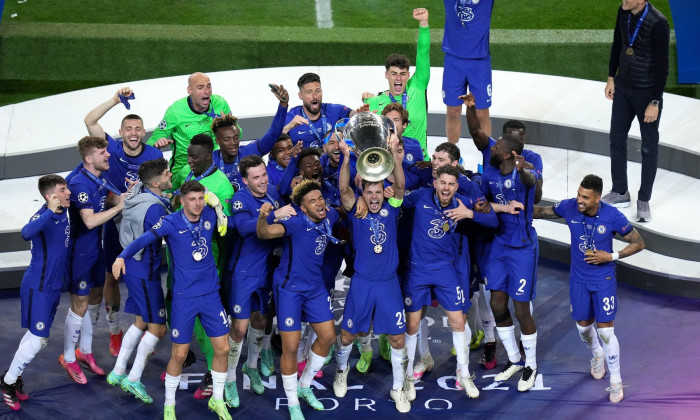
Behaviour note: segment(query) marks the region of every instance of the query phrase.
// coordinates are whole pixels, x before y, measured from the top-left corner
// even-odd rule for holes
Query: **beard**
[[[499,157],[493,154],[490,157],[489,164],[494,167],[498,168],[500,165],[502,161],[502,160],[498,158]]]

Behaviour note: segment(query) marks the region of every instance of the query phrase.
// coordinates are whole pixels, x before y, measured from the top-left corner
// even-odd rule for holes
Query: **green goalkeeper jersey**
[[[161,138],[173,139],[172,150],[172,156],[170,160],[171,173],[178,174],[183,166],[187,167],[187,149],[193,136],[203,133],[207,134],[214,138],[211,128],[211,124],[214,116],[231,113],[230,107],[222,96],[212,95],[209,109],[203,113],[194,111],[190,105],[189,96],[176,101],[166,110],[164,118],[146,143],[152,145]]]
[[[402,135],[417,139],[420,143],[425,158],[427,161],[427,89],[430,77],[430,31],[428,27],[421,27],[419,30],[415,68],[415,72],[406,84],[406,92],[408,97],[406,103],[406,108],[409,114],[409,123]],[[371,110],[380,113],[386,105],[395,101],[400,103],[403,101],[401,97],[392,98],[388,91],[386,91],[376,96],[365,100],[369,105]]]

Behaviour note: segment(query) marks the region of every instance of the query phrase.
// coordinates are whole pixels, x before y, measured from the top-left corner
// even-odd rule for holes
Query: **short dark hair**
[[[216,135],[217,130],[227,127],[233,127],[238,128],[240,135],[242,132],[238,120],[235,116],[229,114],[222,116],[216,116],[213,120],[211,124],[211,128],[212,132]]]
[[[507,120],[503,125],[503,133],[505,134],[507,129],[512,128],[519,130],[523,130],[523,133],[527,132],[526,131],[526,127],[524,123],[518,120]]]
[[[384,189],[384,185],[383,181],[369,181],[365,179],[362,179],[361,184],[362,190],[365,190],[367,187],[368,186],[375,184],[379,184],[383,187],[381,188]]]
[[[144,185],[149,185],[154,179],[162,174],[164,170],[168,169],[168,162],[163,158],[146,161],[141,164],[138,169],[138,174],[139,178]]]
[[[388,112],[396,111],[400,114],[403,124],[408,124],[409,120],[409,114],[407,110],[403,107],[401,103],[397,102],[393,102],[386,105],[381,111],[381,115],[386,116]]]
[[[436,170],[436,175],[438,179],[442,174],[446,174],[454,176],[457,181],[459,179],[460,173],[459,169],[454,166],[450,165],[446,165],[441,167]]]
[[[239,163],[239,172],[243,178],[247,178],[247,173],[249,168],[256,167],[260,165],[264,165],[264,161],[262,159],[259,155],[250,155],[241,159]]]
[[[459,149],[455,144],[449,142],[445,142],[440,144],[436,147],[435,152],[443,152],[447,153],[450,158],[450,161],[459,161],[460,157],[461,157],[461,153]]]
[[[314,73],[304,73],[298,80],[297,85],[300,90],[301,90],[303,86],[309,83],[315,83],[313,82],[321,83],[321,81],[319,75]]]
[[[306,147],[308,148],[303,148],[300,152],[298,156],[297,165],[299,168],[303,159],[309,156],[316,156],[320,158],[322,154],[322,153],[321,149],[313,147]]]
[[[79,140],[78,145],[78,150],[82,160],[84,161],[86,156],[90,154],[93,149],[106,149],[108,145],[108,141],[104,138],[92,136],[85,136]]]
[[[186,195],[191,192],[198,192],[205,193],[205,187],[199,182],[194,180],[190,180],[185,182],[181,186],[179,190],[182,197]]]
[[[292,140],[292,138],[287,133],[283,133],[277,138],[276,142],[278,142],[288,140]]]
[[[504,142],[510,154],[514,151],[519,155],[522,153],[524,145],[520,138],[514,135],[510,134],[504,134],[501,138]]]
[[[598,194],[602,194],[603,188],[603,182],[602,178],[594,174],[590,174],[585,176],[581,182],[580,186],[585,189],[592,190]]]
[[[411,64],[409,58],[402,54],[397,54],[395,53],[388,56],[385,61],[385,69],[389,71],[389,68],[393,66],[397,67],[401,69],[409,69]]]
[[[135,114],[129,114],[122,118],[121,124],[122,124],[127,120],[138,120],[142,122],[143,125],[143,120],[139,115]]]
[[[303,200],[304,197],[310,192],[316,190],[321,191],[321,187],[318,183],[311,180],[305,180],[295,186],[291,194],[291,198],[294,203],[299,206]]]
[[[62,176],[54,174],[49,174],[43,176],[39,178],[38,183],[38,189],[40,193],[43,197],[48,194],[54,189],[56,185],[67,185],[67,182]]]
[[[214,151],[214,142],[212,138],[207,134],[202,133],[194,136],[191,140],[190,145],[195,146],[201,146],[210,153]]]

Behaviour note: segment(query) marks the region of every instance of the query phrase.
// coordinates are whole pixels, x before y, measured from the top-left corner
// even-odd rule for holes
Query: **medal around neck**
[[[375,244],[374,251],[376,254],[380,254],[383,250],[383,249],[382,245],[376,245]]]
[[[203,255],[202,254],[200,251],[196,251],[191,255],[193,255],[193,259],[196,261],[200,261],[203,259]]]

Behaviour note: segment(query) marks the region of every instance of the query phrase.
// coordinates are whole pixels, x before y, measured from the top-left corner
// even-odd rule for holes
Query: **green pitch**
[[[380,65],[390,52],[399,52],[415,57],[416,23],[411,17],[413,7],[427,7],[431,15],[431,62],[438,67],[442,61],[440,46],[445,11],[442,1],[331,0],[333,29],[317,28],[315,0],[293,0],[232,1],[228,0],[89,0],[10,0],[5,2],[0,29],[0,106],[62,92],[119,82],[206,71],[297,65]],[[618,0],[570,0],[566,3],[547,0],[496,0],[492,20],[491,48],[494,69],[542,73],[604,81]],[[672,36],[668,92],[700,97],[700,87],[676,84],[675,40]],[[668,0],[654,3],[672,21]],[[340,54],[318,54],[319,50],[344,52]],[[113,61],[117,66],[104,66]],[[129,66],[118,65],[127,61]]]

